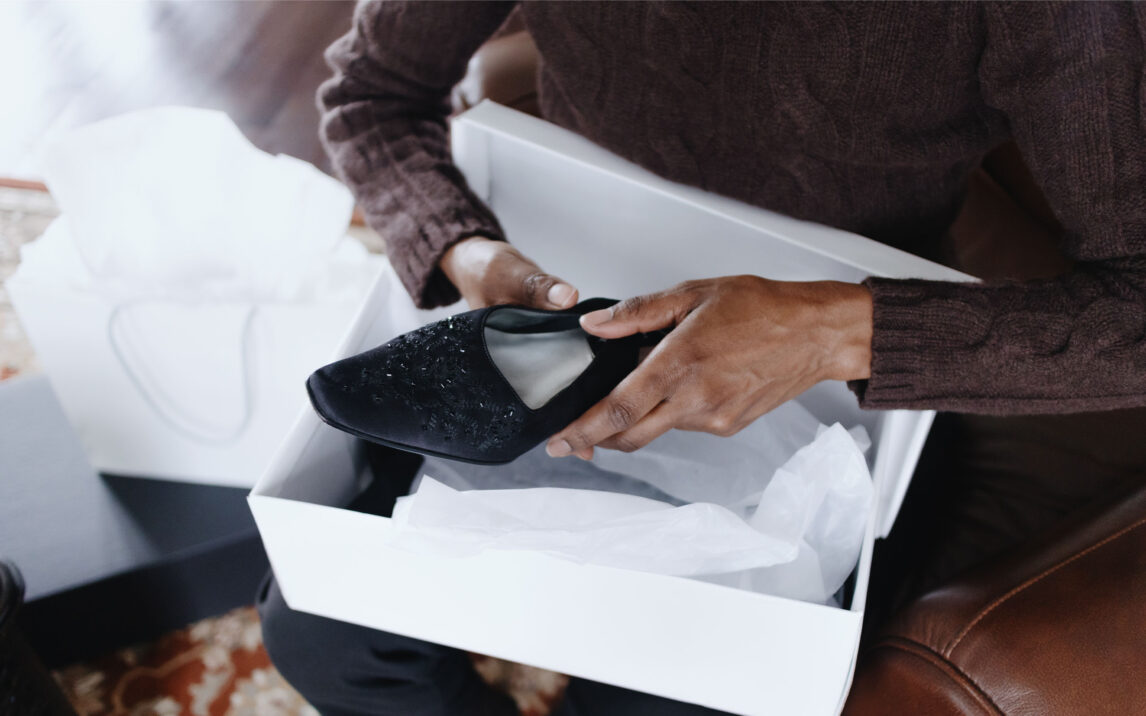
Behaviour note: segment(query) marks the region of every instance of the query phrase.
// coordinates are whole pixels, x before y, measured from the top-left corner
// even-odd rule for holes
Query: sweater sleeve
[[[320,87],[321,138],[337,172],[352,190],[369,224],[385,238],[389,257],[409,293],[420,307],[430,307],[458,301],[459,294],[438,267],[438,260],[453,243],[476,234],[504,240],[502,231],[492,212],[473,194],[451,158],[447,126],[449,90],[463,77],[469,59],[485,39],[492,35],[512,10],[514,2],[417,2],[374,0],[357,6],[352,30],[327,49],[326,60],[336,74]]]
[[[1057,278],[1023,283],[964,284],[868,278],[874,304],[872,378],[853,385],[864,408],[923,408],[1000,414],[1072,412],[1146,406],[1146,51],[1146,5],[1097,3],[983,5],[988,35],[979,67],[982,94],[989,107],[1004,114],[1014,138],[1064,229],[1062,249],[1076,263],[1072,271]]]

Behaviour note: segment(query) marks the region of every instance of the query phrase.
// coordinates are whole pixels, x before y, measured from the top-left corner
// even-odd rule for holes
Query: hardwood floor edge
[[[36,191],[47,192],[48,190],[45,184],[39,181],[22,179],[7,177],[0,177],[0,188],[7,188],[31,190]]]
[[[48,192],[47,186],[42,182],[34,180],[30,180],[7,177],[0,177],[0,188],[5,188],[20,189],[44,192]],[[355,226],[365,226],[366,222],[363,212],[359,207],[355,207],[351,220],[351,224]]]

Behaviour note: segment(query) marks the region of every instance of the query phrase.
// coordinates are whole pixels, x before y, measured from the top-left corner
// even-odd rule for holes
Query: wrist
[[[871,350],[873,327],[873,304],[870,290],[863,285],[831,281],[832,295],[830,313],[834,337],[832,343],[832,359],[829,363],[829,379],[846,381],[868,379],[871,372]]]
[[[499,243],[481,234],[464,238],[450,246],[443,254],[438,263],[440,269],[451,282],[460,289],[463,282],[463,274],[467,266],[472,267],[475,263],[475,252],[479,251],[487,244]]]

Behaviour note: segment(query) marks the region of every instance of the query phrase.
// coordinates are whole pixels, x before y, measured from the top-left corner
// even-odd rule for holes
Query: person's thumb
[[[516,300],[522,305],[538,308],[552,310],[566,309],[574,305],[578,297],[578,292],[574,287],[560,279],[544,272],[531,265],[527,265],[527,270],[523,271],[517,282],[518,288]]]
[[[692,305],[689,297],[679,292],[670,292],[633,297],[620,302],[610,307],[585,314],[580,319],[581,326],[586,332],[604,338],[618,338],[638,333],[645,333],[671,327],[677,324],[683,315],[687,314]]]

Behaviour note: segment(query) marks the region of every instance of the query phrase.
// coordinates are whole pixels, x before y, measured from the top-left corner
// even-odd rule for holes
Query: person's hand
[[[860,285],[837,282],[777,282],[754,276],[736,276],[688,282],[663,292],[633,298],[581,317],[581,326],[589,333],[604,338],[617,338],[635,333],[673,328],[644,361],[605,398],[548,441],[547,452],[555,458],[571,454],[590,460],[595,446],[626,451],[636,450],[673,428],[731,436],[763,414],[824,379],[847,380],[869,378],[873,304],[868,290]]]
[[[508,243],[478,236],[462,240],[446,251],[438,265],[472,308],[501,304],[515,304],[550,310],[567,309],[577,303],[578,291],[563,281],[545,272]]]

